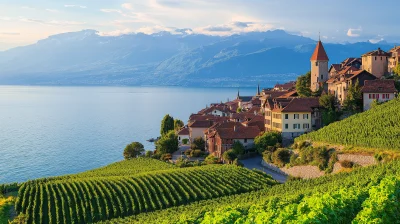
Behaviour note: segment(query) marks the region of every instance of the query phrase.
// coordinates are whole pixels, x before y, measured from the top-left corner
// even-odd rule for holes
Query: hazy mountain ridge
[[[11,49],[0,53],[0,84],[93,85],[151,85],[214,86],[246,86],[265,81],[274,82],[290,80],[309,70],[309,58],[315,46],[315,41],[309,38],[289,34],[281,30],[262,32],[253,32],[225,37],[201,35],[173,34],[164,32],[148,35],[142,33],[125,35],[114,37],[98,35],[98,31],[90,30],[84,30],[79,32],[65,33],[51,36],[32,45]],[[357,57],[366,52],[380,47],[387,50],[393,46],[386,43],[373,44],[368,42],[349,44],[324,44],[331,63],[337,63],[348,57]]]

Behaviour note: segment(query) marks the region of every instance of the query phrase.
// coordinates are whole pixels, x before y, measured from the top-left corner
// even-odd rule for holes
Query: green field
[[[121,219],[114,219],[103,223],[222,223],[353,223],[372,223],[372,219],[377,223],[398,223],[396,216],[400,211],[400,181],[397,177],[400,173],[400,161],[394,161],[390,163],[356,169],[349,173],[341,173],[308,180],[293,181],[288,183],[271,187],[263,190],[198,202],[187,205],[142,214]]]
[[[106,167],[76,175],[29,181],[25,183],[20,187],[16,204],[16,210],[27,215],[28,219],[27,223],[90,223],[162,209],[203,200],[253,191],[267,188],[277,183],[268,176],[241,167],[222,165],[213,165],[178,169],[173,166],[157,160],[142,158],[118,163]]]
[[[381,105],[375,107],[365,112],[357,114],[338,122],[333,123],[317,131],[306,134],[296,138],[295,142],[303,141],[307,141],[327,143],[336,144],[346,146],[363,147],[377,149],[400,150],[400,117],[399,113],[400,109],[400,98],[397,98]]]

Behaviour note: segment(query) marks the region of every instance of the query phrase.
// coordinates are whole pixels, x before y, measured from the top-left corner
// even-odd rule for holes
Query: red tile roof
[[[181,129],[178,133],[178,135],[189,135],[189,128],[185,128]]]
[[[324,61],[329,61],[329,59],[323,46],[321,41],[318,41],[318,42],[315,49],[313,54],[310,59],[312,61],[317,61],[315,60]]]
[[[397,91],[397,89],[395,87],[395,81],[393,80],[366,80],[364,83],[364,87],[362,88],[362,92],[367,93],[396,93]]]
[[[283,84],[276,84],[274,87],[274,89],[286,90],[290,90],[294,88],[296,84],[296,82],[294,81],[290,81],[292,82],[288,82]]]
[[[291,91],[285,94],[278,97],[279,98],[281,99],[293,97],[298,97],[298,95],[297,90],[292,90],[294,91]]]
[[[226,128],[217,128],[216,133],[223,139],[253,139],[256,137],[260,134],[260,129],[256,126],[249,126],[247,127],[239,123],[236,123],[234,127]]]
[[[287,104],[277,108],[273,109],[273,111],[278,112],[311,112],[314,110],[312,109],[320,106],[319,102],[319,98],[294,98]]]
[[[213,121],[205,120],[207,121],[201,121],[198,120],[194,121],[195,122],[189,124],[188,126],[191,128],[207,128],[213,125]]]
[[[384,51],[379,48],[377,50],[371,51],[364,54],[361,56],[390,56],[390,53],[388,53]]]

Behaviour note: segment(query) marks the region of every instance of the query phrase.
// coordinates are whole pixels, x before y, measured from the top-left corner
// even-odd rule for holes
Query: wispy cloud
[[[125,3],[121,5],[122,7],[129,10],[133,10],[134,8],[132,4],[130,3]]]
[[[83,22],[74,21],[58,20],[50,20],[50,21],[34,19],[20,17],[19,21],[23,22],[27,22],[36,23],[47,25],[62,26],[80,25],[83,25],[87,23]]]
[[[117,9],[100,9],[101,12],[108,13],[117,13],[122,14],[122,11]]]
[[[35,10],[36,8],[28,6],[23,6],[20,8],[24,9]]]
[[[88,7],[81,5],[64,5],[64,7],[69,8],[80,8],[85,9]]]
[[[45,9],[46,11],[54,13],[58,13],[59,11],[55,9]]]
[[[362,28],[360,27],[358,28],[349,28],[347,32],[347,36],[352,37],[359,37],[361,32],[362,32]]]
[[[0,32],[0,35],[9,35],[13,36],[16,35],[20,35],[20,33],[12,32]]]

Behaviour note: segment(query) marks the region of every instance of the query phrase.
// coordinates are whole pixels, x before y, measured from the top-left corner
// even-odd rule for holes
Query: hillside
[[[168,208],[174,206],[191,203],[202,200],[243,193],[266,188],[277,183],[268,176],[242,168],[234,166],[215,165],[178,169],[163,162],[151,159],[140,158],[115,164],[96,170],[72,176],[44,179],[40,179],[26,182],[20,187],[16,204],[16,210],[27,216],[27,223],[89,223],[151,211]]]
[[[282,30],[243,33],[226,37],[189,34],[177,32],[172,33],[162,32],[149,35],[141,33],[137,33],[118,36],[100,36],[96,30],[84,30],[79,32],[64,33],[51,36],[34,44],[15,48],[5,51],[0,51],[0,84],[45,85],[168,85],[191,86],[255,86],[261,81],[262,86],[268,87],[277,83],[292,80],[309,70],[309,59],[315,46],[315,41],[309,38],[288,33]],[[380,47],[385,50],[392,48],[392,44],[382,42],[374,44],[368,42],[339,44],[335,43],[323,43],[330,58],[330,63],[338,63],[349,57],[358,57],[362,54]]]
[[[360,223],[368,223],[375,218],[377,223],[387,223],[396,219],[399,209],[398,203],[400,199],[400,182],[397,177],[400,173],[400,161],[394,161],[390,163],[356,169],[350,173],[346,172],[312,179],[293,181],[271,187],[264,190],[219,198],[148,213],[144,213],[122,219],[116,219],[102,223],[222,223],[350,223],[355,219]]]
[[[338,122],[333,123],[317,131],[306,134],[296,138],[295,142],[304,141],[327,143],[352,147],[363,147],[373,149],[377,149],[400,150],[400,143],[399,139],[400,135],[400,118],[399,114],[400,108],[400,98],[397,98],[381,105],[375,107],[365,112],[357,114]]]

